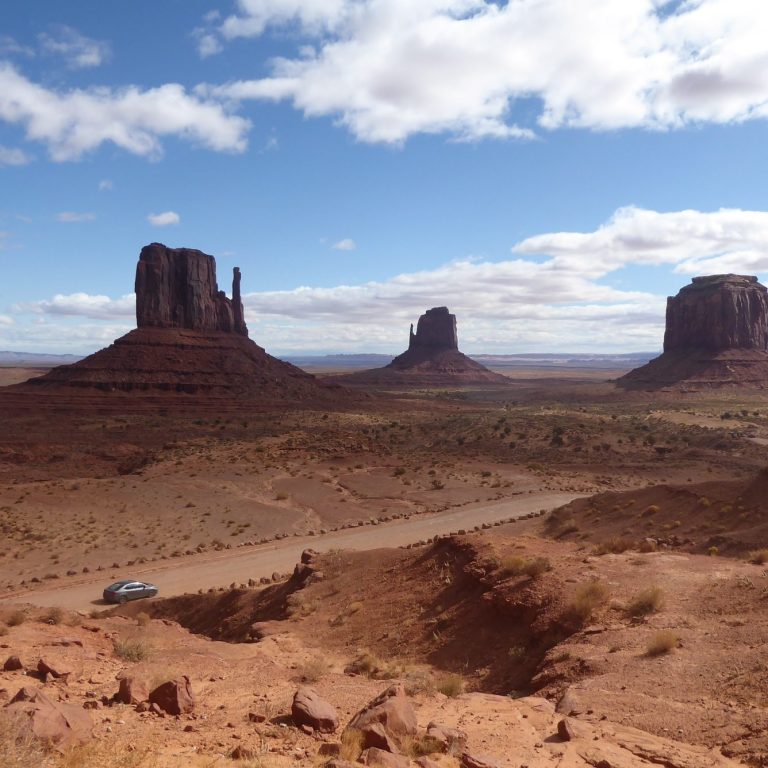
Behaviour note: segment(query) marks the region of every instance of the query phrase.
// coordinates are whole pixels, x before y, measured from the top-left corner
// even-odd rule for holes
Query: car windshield
[[[131,582],[127,580],[117,581],[119,582],[114,583],[107,588],[107,590],[112,591],[116,591],[123,587]]]

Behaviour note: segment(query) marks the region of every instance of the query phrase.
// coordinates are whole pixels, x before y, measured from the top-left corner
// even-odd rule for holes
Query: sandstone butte
[[[459,351],[456,316],[450,313],[447,307],[436,307],[426,311],[418,320],[415,333],[411,324],[408,349],[384,367],[336,377],[331,380],[347,384],[418,387],[423,386],[490,385],[508,385],[509,379],[490,370]]]
[[[764,388],[768,383],[768,290],[753,276],[726,274],[696,277],[675,296],[668,298],[663,354],[647,364],[630,372],[616,382],[625,389],[694,388],[739,385]]]
[[[114,341],[111,345],[76,363],[55,368],[45,375],[9,389],[31,392],[132,393],[157,394],[172,393],[220,397],[235,397],[262,402],[295,402],[323,400],[331,396],[330,387],[298,368],[271,356],[248,337],[240,291],[240,269],[234,269],[231,299],[218,287],[215,258],[198,250],[185,248],[169,248],[157,242],[141,249],[135,279],[137,328]]]

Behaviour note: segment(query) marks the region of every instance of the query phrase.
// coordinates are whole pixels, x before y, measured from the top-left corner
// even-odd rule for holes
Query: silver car
[[[107,587],[103,592],[103,599],[107,602],[111,602],[123,604],[130,600],[156,596],[158,593],[158,587],[154,584],[133,580],[121,580]]]

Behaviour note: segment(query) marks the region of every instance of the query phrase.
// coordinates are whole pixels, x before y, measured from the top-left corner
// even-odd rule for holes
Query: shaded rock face
[[[141,249],[135,280],[137,324],[139,328],[181,328],[203,331],[220,331],[247,336],[240,293],[240,270],[234,268],[232,295],[230,300],[217,286],[215,258],[198,250],[184,248],[172,249],[158,243],[153,243]]]
[[[664,353],[696,349],[724,350],[729,349],[752,349],[765,351],[768,346],[768,289],[759,283],[756,277],[728,274],[693,278],[692,283],[682,289],[676,296],[668,298],[667,305]]]
[[[448,312],[448,307],[436,307],[426,311],[418,320],[416,333],[413,332],[413,325],[411,325],[409,343],[409,350],[425,348],[437,351],[442,350],[458,350],[458,345],[456,316]]]

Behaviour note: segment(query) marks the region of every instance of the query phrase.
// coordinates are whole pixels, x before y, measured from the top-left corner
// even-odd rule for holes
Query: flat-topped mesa
[[[234,268],[232,300],[219,290],[216,277],[216,263],[214,257],[195,249],[181,248],[173,249],[159,243],[153,243],[141,249],[135,280],[137,324],[139,328],[184,328],[193,330],[226,332],[248,337],[240,294],[240,269]]]
[[[618,387],[634,389],[682,388],[686,390],[727,386],[738,386],[765,389],[768,385],[768,290],[753,276],[725,274],[696,277],[675,296],[668,298],[663,354],[617,380]]]
[[[426,348],[436,350],[458,350],[456,315],[450,314],[447,307],[436,307],[426,311],[418,320],[416,333],[414,334],[412,324],[410,329],[409,350],[420,348]]]
[[[757,281],[757,277],[731,274],[694,277],[692,283],[682,288],[676,296],[667,298],[666,329],[664,341],[664,352],[681,352],[693,350],[705,350],[751,349],[765,351],[768,346],[768,289]]]

